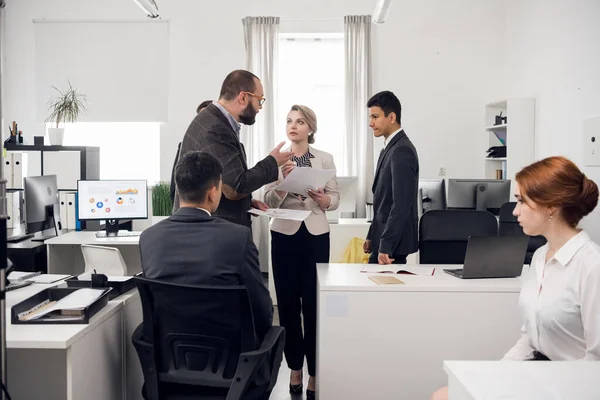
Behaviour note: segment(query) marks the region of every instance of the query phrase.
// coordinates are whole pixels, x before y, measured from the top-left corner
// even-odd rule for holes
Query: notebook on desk
[[[507,278],[520,276],[523,269],[529,236],[491,236],[489,237],[469,237],[463,269],[444,269],[444,272],[462,279],[499,278]]]

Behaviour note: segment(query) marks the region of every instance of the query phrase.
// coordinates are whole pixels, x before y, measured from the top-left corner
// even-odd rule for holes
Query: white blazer
[[[280,197],[276,192],[274,188],[284,179],[280,167],[278,180],[267,185],[264,200],[267,205],[271,208],[280,208],[296,210],[311,210],[312,212],[304,221],[308,231],[313,235],[320,235],[329,232],[329,224],[326,216],[325,211],[334,210],[338,208],[339,204],[339,197],[338,186],[336,177],[332,178],[326,185],[324,189],[325,194],[330,197],[330,206],[324,210],[313,200],[307,195],[306,200],[302,201],[292,194],[288,192],[284,198]],[[315,157],[310,159],[312,168],[336,170],[332,154],[309,147],[309,152]],[[270,230],[288,235],[292,235],[296,233],[300,227],[302,222],[282,219],[273,219]]]

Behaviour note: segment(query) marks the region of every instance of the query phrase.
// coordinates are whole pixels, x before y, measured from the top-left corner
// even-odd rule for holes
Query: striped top
[[[315,157],[309,152],[311,151],[306,151],[308,152],[299,157],[295,156],[294,156],[290,159],[295,162],[297,167],[307,167],[312,168],[312,165],[310,159]],[[293,193],[294,196],[299,197],[300,197],[302,201],[306,200],[306,196],[295,193]]]

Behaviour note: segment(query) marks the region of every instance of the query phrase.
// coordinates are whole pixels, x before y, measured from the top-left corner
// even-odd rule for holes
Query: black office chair
[[[499,221],[499,236],[526,236],[516,217],[512,214],[517,202],[509,202],[504,204],[503,204],[500,210]],[[533,255],[535,251],[546,243],[546,239],[542,235],[538,236],[529,236],[529,240],[526,254],[524,264],[530,264]]]
[[[143,312],[143,321],[134,332],[132,339],[140,360],[145,381],[142,393],[146,400],[203,399],[268,399],[276,382],[281,362],[285,338],[284,328],[272,326],[260,344],[256,337],[251,305],[247,289],[243,286],[206,286],[177,284],[135,277],[135,281],[140,294]]]
[[[421,264],[464,264],[467,244],[469,236],[498,236],[498,224],[495,216],[491,213],[486,211],[464,210],[432,210],[423,214],[420,221],[419,234],[419,255]]]

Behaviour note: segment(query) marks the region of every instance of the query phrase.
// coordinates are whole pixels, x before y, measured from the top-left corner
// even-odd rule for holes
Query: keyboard
[[[444,269],[444,273],[445,272],[456,277],[462,278],[463,273],[463,269]]]
[[[117,237],[136,237],[140,236],[141,232],[139,231],[120,231],[116,234],[118,235],[113,235],[107,236],[107,235],[106,231],[99,231],[94,235],[98,238]]]
[[[10,243],[15,243],[20,242],[27,239],[31,238],[35,235],[31,234],[17,234],[19,235],[14,235],[7,238],[7,242]]]

